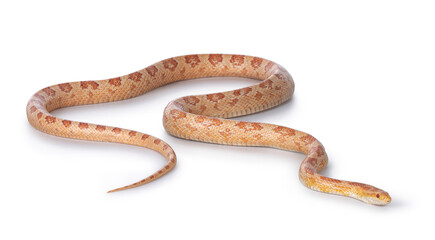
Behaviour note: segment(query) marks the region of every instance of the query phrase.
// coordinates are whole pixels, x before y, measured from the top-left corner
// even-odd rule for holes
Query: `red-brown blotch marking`
[[[239,89],[234,91],[233,93],[235,96],[246,95],[253,90],[251,89],[253,88],[247,87],[245,88]]]
[[[68,93],[72,90],[72,87],[70,83],[62,83],[64,84],[60,84],[58,85],[61,91]]]
[[[223,61],[223,59],[222,54],[210,54],[208,59],[211,64],[215,67],[215,66]]]
[[[186,117],[186,113],[183,112],[175,109],[173,109],[170,111],[170,115],[175,119],[181,119]]]
[[[196,105],[200,100],[197,97],[193,96],[189,96],[181,98],[187,103],[192,105]]]
[[[270,71],[275,64],[273,62],[269,62],[265,67],[265,69],[266,73]]]
[[[80,129],[87,129],[88,128],[88,124],[86,123],[80,122],[78,126]]]
[[[47,123],[51,124],[54,123],[55,123],[56,119],[55,117],[51,116],[46,116],[46,118],[45,118]]]
[[[106,127],[102,125],[97,125],[96,128],[97,131],[102,132],[106,130]]]
[[[216,93],[214,94],[207,94],[206,96],[208,100],[215,102],[217,102],[225,97],[226,96],[222,93]]]
[[[127,134],[131,137],[135,137],[137,133],[136,131],[131,131]]]
[[[139,72],[135,72],[131,74],[128,76],[128,80],[129,79],[133,81],[138,82],[141,80],[142,75],[143,74]]]
[[[174,71],[178,64],[178,62],[172,58],[164,60],[163,61],[164,68],[171,70],[169,71]]]
[[[234,66],[241,66],[244,62],[244,57],[246,56],[240,55],[233,55],[230,60],[230,63]]]
[[[119,77],[117,78],[115,78],[109,79],[109,83],[112,85],[117,87],[121,85],[121,78]]]
[[[251,66],[255,69],[259,68],[260,67],[263,60],[260,58],[254,57],[252,61],[251,59]]]
[[[240,128],[245,130],[245,132],[256,130],[260,130],[264,128],[258,123],[246,122],[240,122],[234,125]]]
[[[195,122],[200,124],[208,128],[212,126],[220,126],[223,122],[218,119],[205,117],[201,116],[199,116],[195,118]]]
[[[34,106],[33,106],[30,108],[30,112],[33,113],[38,109]]]
[[[49,96],[55,96],[56,94],[56,92],[52,89],[49,87],[47,87],[41,90]]]
[[[146,68],[145,69],[150,76],[154,77],[158,71],[157,67],[153,65],[151,66],[150,66]]]
[[[80,81],[80,86],[82,89],[86,89],[90,86],[93,90],[96,90],[98,88],[99,84],[97,82],[93,81],[82,81],[81,83]]]
[[[71,121],[67,120],[63,120],[62,122],[64,126],[68,128],[72,123]]]
[[[160,139],[155,139],[154,142],[154,144],[158,145],[161,141]]]
[[[42,112],[38,112],[37,117],[39,120],[43,115],[43,113]]]
[[[123,131],[119,128],[113,128],[112,131],[113,132],[116,134],[122,133],[120,132]]]
[[[143,141],[144,141],[149,138],[149,135],[147,134],[143,134],[141,138]]]
[[[285,137],[286,136],[294,136],[295,134],[295,130],[290,128],[279,126],[275,128],[274,127],[273,131]]]
[[[263,88],[267,88],[272,89],[273,81],[269,79],[267,80],[266,80],[260,83],[259,86],[259,87]]]
[[[189,56],[185,56],[185,60],[187,64],[191,64],[189,65],[193,68],[198,65],[199,65],[201,61],[200,60],[199,56],[197,55],[187,55]]]

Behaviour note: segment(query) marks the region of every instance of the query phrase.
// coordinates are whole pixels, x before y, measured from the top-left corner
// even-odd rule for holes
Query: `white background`
[[[316,238],[353,239],[433,236],[434,192],[433,170],[435,166],[434,125],[435,8],[430,1],[226,1],[86,1],[63,3],[59,1],[11,1],[0,3],[1,45],[1,145],[0,180],[2,196],[0,200],[1,239],[285,239]],[[385,207],[374,207],[352,199],[315,192],[304,187],[298,180],[298,167],[305,155],[272,149],[224,146],[177,139],[167,134],[161,124],[162,112],[166,104],[175,97],[233,89],[254,83],[247,79],[210,79],[181,82],[158,89],[137,98],[120,102],[55,110],[55,115],[65,118],[122,127],[154,135],[168,142],[176,151],[179,163],[171,173],[145,186],[113,194],[106,194],[107,190],[137,181],[152,173],[164,164],[164,159],[150,150],[117,144],[97,143],[57,138],[37,131],[28,124],[25,114],[26,102],[33,93],[44,87],[62,82],[105,79],[133,72],[165,58],[192,53],[233,53],[259,56],[281,63],[292,75],[297,86],[293,100],[271,110],[238,119],[279,124],[309,132],[323,143],[331,160],[323,173],[331,177],[368,183],[387,190],[392,197],[392,203]]]

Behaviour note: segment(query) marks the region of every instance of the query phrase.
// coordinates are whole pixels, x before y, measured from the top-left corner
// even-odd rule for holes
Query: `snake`
[[[286,69],[272,61],[259,57],[231,54],[195,54],[169,58],[158,62],[138,71],[118,77],[103,80],[68,82],[45,87],[31,97],[26,107],[28,121],[35,128],[45,133],[61,137],[93,141],[121,143],[147,148],[160,153],[166,160],[165,165],[153,174],[132,184],[109,191],[109,193],[134,188],[158,179],[172,170],[176,166],[177,158],[172,146],[159,138],[132,130],[98,124],[63,119],[50,114],[57,109],[72,106],[118,101],[135,97],[167,84],[184,80],[213,77],[240,77],[258,80],[256,84],[235,90],[208,94],[187,96],[173,100],[164,109],[163,126],[169,134],[179,138],[204,142],[229,145],[269,147],[306,154],[299,168],[299,179],[307,187],[316,191],[350,197],[372,205],[386,205],[391,202],[391,197],[387,192],[371,185],[361,183],[335,179],[321,175],[320,171],[327,165],[328,159],[324,146],[310,134],[284,126],[266,123],[241,121],[230,118],[246,115],[272,108],[291,99],[295,88],[293,79]]]

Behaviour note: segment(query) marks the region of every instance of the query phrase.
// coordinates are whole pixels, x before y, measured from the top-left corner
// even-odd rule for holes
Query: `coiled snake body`
[[[294,90],[294,84],[291,76],[283,67],[271,61],[256,57],[237,55],[213,54],[202,54],[175,57],[158,62],[139,71],[119,77],[105,80],[72,82],[59,84],[44,88],[32,96],[27,105],[27,117],[32,126],[46,133],[62,137],[96,141],[105,141],[136,145],[157,151],[167,159],[166,165],[151,176],[130,185],[109,191],[114,192],[139,186],[155,180],[173,169],[176,163],[176,156],[172,148],[165,142],[155,137],[134,131],[120,128],[61,119],[50,114],[55,109],[71,106],[115,101],[132,98],[169,83],[188,79],[221,76],[244,77],[261,80],[257,84],[232,91],[184,97],[171,101],[164,110],[163,123],[168,133],[181,138],[221,144],[251,146],[265,146],[300,152],[307,155],[301,164],[299,171],[299,177],[302,183],[313,190],[352,197],[371,204],[380,205],[388,204],[391,199],[387,192],[366,184],[332,179],[317,173],[327,165],[327,155],[321,143],[309,134],[286,127],[271,124],[230,120],[228,118],[249,114],[264,110],[280,104],[290,99]]]

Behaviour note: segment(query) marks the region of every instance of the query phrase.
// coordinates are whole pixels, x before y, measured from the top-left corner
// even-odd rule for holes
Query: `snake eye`
[[[378,194],[376,194],[376,197],[379,198],[381,196]]]

